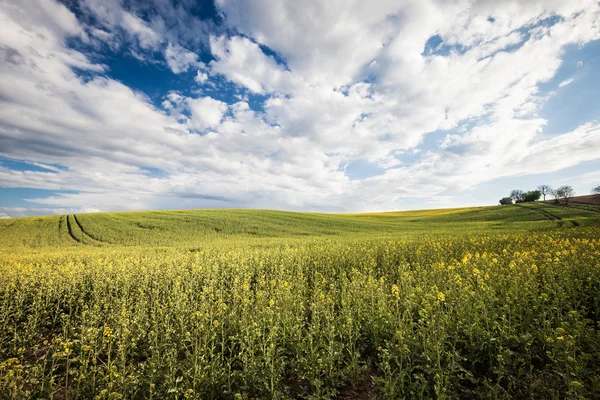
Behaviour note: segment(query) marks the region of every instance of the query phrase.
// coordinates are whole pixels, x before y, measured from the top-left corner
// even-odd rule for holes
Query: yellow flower
[[[105,327],[103,332],[103,336],[109,338],[113,338],[114,336],[112,329],[109,327]]]
[[[445,296],[443,292],[438,292],[438,301],[440,302],[444,302],[445,300]]]
[[[456,284],[461,285],[462,285],[462,279],[460,275],[456,274],[454,275],[454,279],[456,283]]]
[[[394,297],[398,297],[399,293],[399,287],[397,285],[393,284],[391,288],[391,292]]]

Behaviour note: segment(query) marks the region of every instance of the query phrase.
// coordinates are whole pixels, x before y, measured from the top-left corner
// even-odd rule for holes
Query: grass
[[[600,390],[600,239],[600,213],[538,203],[515,206],[340,215],[256,210],[206,210],[84,214],[0,221],[0,398],[96,398],[100,399],[141,398],[311,398],[593,398]]]

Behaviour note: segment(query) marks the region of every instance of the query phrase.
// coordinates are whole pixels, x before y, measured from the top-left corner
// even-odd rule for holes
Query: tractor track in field
[[[534,209],[534,210],[544,215],[549,219],[554,220],[562,220],[562,218],[551,213],[543,209],[536,209],[538,208]]]
[[[70,237],[74,240],[79,243],[82,243],[81,240],[76,237],[73,233],[71,224],[68,214],[66,217],[67,227],[68,233]]]
[[[83,234],[94,241],[101,243],[105,243],[103,241],[95,237],[85,230],[75,214],[73,214],[73,218],[75,222]]]
[[[595,213],[600,214],[600,211],[596,210],[589,209],[585,208],[585,205],[573,204],[569,204],[568,207],[573,208],[579,210]]]
[[[540,214],[549,220],[559,221],[563,219],[562,218],[555,215],[542,209],[530,207],[526,207],[522,205],[518,204],[515,204],[515,206],[534,211]]]
[[[526,207],[521,205],[515,204],[516,205],[523,208],[527,208],[535,211],[541,214],[550,220],[558,221],[559,226],[562,226],[565,221],[560,217],[551,213],[550,212],[540,208]],[[574,227],[576,227],[580,226],[580,223],[574,220],[565,220],[571,223]]]

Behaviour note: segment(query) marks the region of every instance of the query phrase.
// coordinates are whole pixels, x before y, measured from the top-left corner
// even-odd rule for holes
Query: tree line
[[[546,196],[552,196],[556,204],[562,202],[567,205],[569,201],[575,194],[573,187],[569,185],[564,185],[554,190],[550,185],[539,185],[536,190],[528,191],[516,190],[512,190],[509,196],[502,198],[499,202],[501,205],[537,201],[543,197],[543,201],[546,201]],[[592,194],[600,194],[600,185],[592,189]]]

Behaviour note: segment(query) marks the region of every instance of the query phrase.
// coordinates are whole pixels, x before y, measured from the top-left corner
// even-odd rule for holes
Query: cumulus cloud
[[[210,41],[211,52],[217,59],[209,64],[214,74],[222,74],[230,80],[246,88],[255,93],[274,92],[289,92],[292,86],[291,75],[271,57],[266,56],[258,45],[246,38],[236,36],[229,38],[223,37],[212,37]]]
[[[218,127],[228,107],[226,103],[207,97],[202,97],[195,99],[188,99],[187,104],[191,113],[190,123],[192,128],[202,130],[209,128],[214,128]]]
[[[208,76],[206,73],[199,70],[198,72],[197,70],[197,74],[194,79],[197,83],[202,84],[208,81]]]
[[[325,136],[339,146],[335,139],[354,137],[350,132],[358,126],[368,126],[368,132],[385,132],[386,143],[376,143],[377,151],[367,157],[374,159],[391,150],[415,146],[425,134],[440,129],[454,129],[462,121],[492,114],[496,117],[503,113],[510,117],[517,112],[522,116],[536,109],[537,84],[549,80],[561,64],[561,48],[570,43],[582,43],[599,38],[594,23],[598,18],[598,7],[581,14],[586,2],[536,4],[518,3],[505,4],[460,2],[450,6],[432,2],[382,2],[379,6],[366,9],[362,2],[349,2],[341,16],[331,16],[340,9],[335,2],[311,2],[302,12],[291,2],[272,7],[264,1],[242,2],[223,0],[219,3],[233,26],[284,55],[292,72],[286,81],[295,81],[295,86],[288,85],[287,98],[274,98],[266,104],[273,121],[291,126],[291,130],[317,136]],[[258,93],[268,86],[273,91],[282,91],[281,85],[273,87],[272,78],[281,76],[281,69],[254,44],[246,39],[232,40],[224,44],[222,39],[211,46],[219,61],[214,63],[215,70]],[[368,74],[374,75],[373,84],[362,85],[364,94],[353,109],[347,107],[352,102],[343,90],[335,92],[339,83],[351,87]],[[427,39],[439,34],[446,45],[463,49],[445,54],[422,55]],[[535,26],[552,12],[565,20],[551,27]],[[328,33],[338,25],[356,33],[338,37]],[[303,22],[315,14],[325,17],[314,20],[309,34],[305,34]],[[334,51],[321,51],[319,46],[328,46],[332,40],[337,40],[334,47],[344,52],[344,56]],[[336,115],[328,128],[321,123],[329,110]],[[519,30],[524,27],[532,28],[527,41]],[[318,66],[306,66],[311,57],[318,61]],[[372,133],[363,138],[374,140]],[[389,143],[388,151],[380,151]],[[267,71],[262,75],[253,71]],[[355,53],[355,59],[347,55]]]
[[[226,23],[279,53],[286,60],[291,70],[300,74],[313,84],[324,84],[336,87],[350,83],[365,64],[374,59],[384,46],[397,31],[397,25],[393,22],[401,13],[406,3],[393,0],[373,3],[358,1],[333,1],[325,2],[314,0],[299,2],[288,1],[275,4],[266,0],[241,1],[237,0],[218,0],[217,3],[226,16]]]
[[[191,67],[204,68],[204,64],[198,61],[198,55],[183,48],[183,47],[169,43],[165,51],[165,57],[168,65],[173,72],[173,73],[178,74],[187,71]]]
[[[401,208],[403,197],[424,197],[448,200],[448,190],[467,189],[495,178],[552,171],[600,158],[600,129],[597,123],[583,120],[578,128],[552,137],[542,135],[547,121],[538,114],[548,95],[540,92],[540,85],[556,77],[567,47],[599,40],[600,6],[592,0],[524,2],[456,1],[381,1],[374,4],[358,1],[269,2],[265,0],[218,0],[227,30],[198,20],[183,6],[179,11],[159,0],[127,10],[120,1],[84,0],[82,9],[100,21],[93,27],[54,0],[0,4],[0,155],[53,167],[45,170],[18,170],[0,166],[0,187],[20,187],[69,192],[32,200],[32,209],[77,210],[244,206],[339,211]],[[73,37],[123,50],[125,42],[147,55],[160,54],[174,75],[196,70],[188,85],[197,88],[188,92],[170,90],[157,101],[115,79],[97,57],[68,45]],[[384,171],[372,177],[351,180],[345,173],[346,166],[362,159]],[[199,60],[202,50],[213,58],[206,65]],[[0,211],[15,217],[28,212]],[[189,29],[171,28],[187,21]],[[424,145],[434,135],[439,140]],[[223,84],[232,86],[216,93]]]

